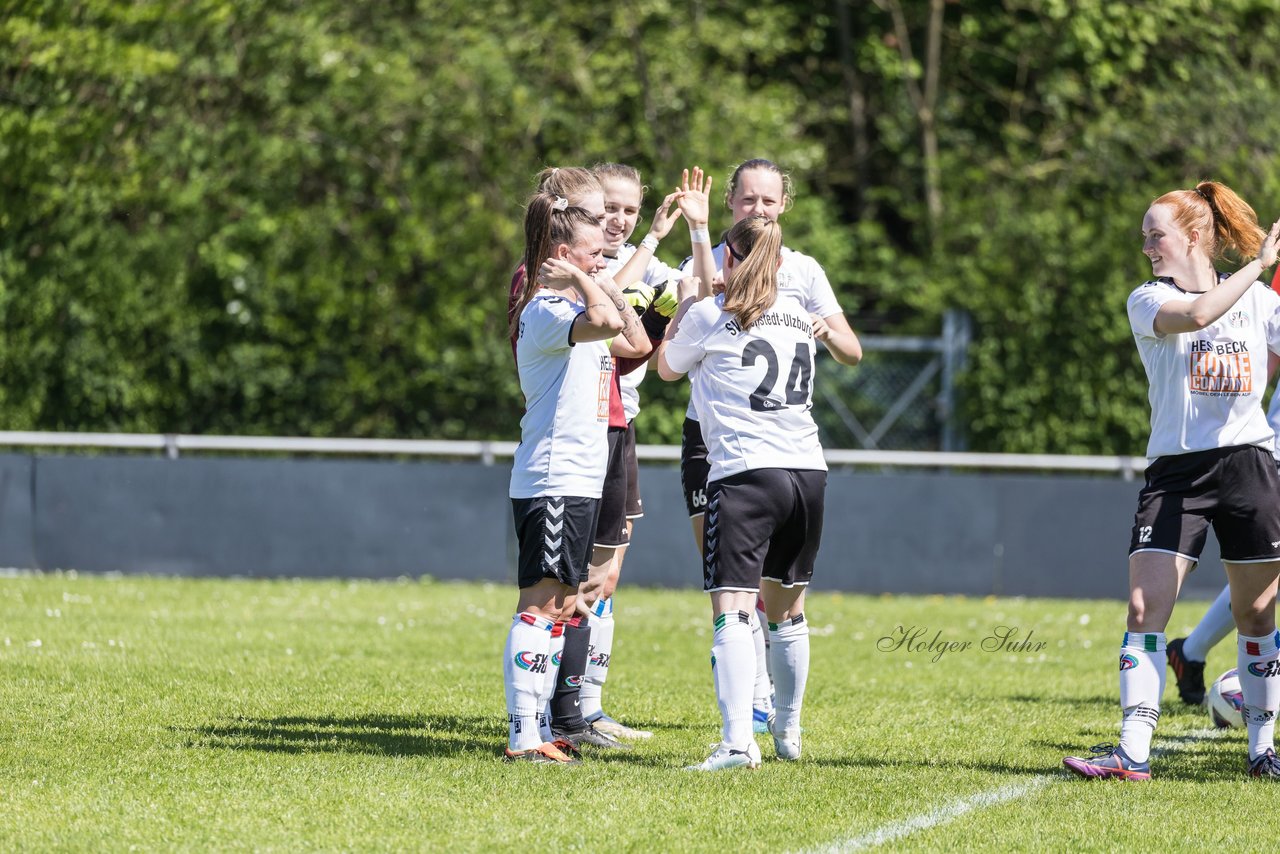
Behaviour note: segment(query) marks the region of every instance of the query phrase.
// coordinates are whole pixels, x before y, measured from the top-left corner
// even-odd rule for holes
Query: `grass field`
[[[1271,811],[1277,790],[1243,777],[1243,732],[1214,733],[1202,711],[1181,705],[1171,684],[1156,746],[1162,749],[1151,784],[1080,781],[1064,776],[1060,757],[1117,736],[1116,661],[1124,604],[1111,602],[813,595],[807,609],[814,632],[802,762],[771,762],[772,743],[762,735],[763,769],[700,776],[680,768],[705,756],[719,729],[709,670],[710,616],[701,593],[622,589],[617,601],[617,640],[605,708],[621,719],[656,731],[631,753],[600,754],[576,768],[507,765],[498,760],[505,738],[500,653],[516,595],[507,587],[433,582],[191,580],[20,574],[0,577],[0,846],[1,850],[394,850],[789,851],[821,849],[1106,851],[1268,847],[1249,829]],[[919,639],[973,644],[942,654],[876,648],[900,626],[928,629]],[[980,644],[1002,625],[1044,649],[984,651]],[[1186,602],[1176,611],[1170,636],[1192,626],[1206,603]],[[1233,644],[1216,648],[1207,668],[1212,675],[1234,664]]]

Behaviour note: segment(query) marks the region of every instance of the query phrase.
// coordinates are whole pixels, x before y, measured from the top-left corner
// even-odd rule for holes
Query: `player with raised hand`
[[[566,764],[574,761],[564,748],[576,745],[547,741],[539,718],[551,695],[557,671],[553,641],[575,612],[578,586],[587,573],[607,458],[608,394],[614,363],[611,353],[633,357],[647,356],[650,344],[620,292],[603,271],[603,234],[593,213],[570,205],[566,198],[540,192],[530,201],[525,218],[525,269],[537,271],[537,280],[526,281],[516,296],[512,325],[519,376],[526,405],[509,488],[518,543],[518,606],[504,647],[503,668],[509,731],[506,760]]]
[[[590,632],[584,612],[567,619],[553,637],[553,656],[560,664],[551,699],[544,735],[547,739],[574,746],[587,743],[600,747],[623,747],[617,738],[603,733],[586,723],[581,713],[580,693],[588,665]],[[590,568],[582,583],[586,587],[599,586],[617,549],[625,544],[625,511],[621,496],[625,495],[625,469],[622,462],[622,438],[626,425],[620,387],[620,376],[645,363],[645,358],[624,358],[614,363],[608,397],[608,462],[604,496],[599,509]],[[537,175],[538,192],[556,195],[589,212],[602,224],[605,217],[604,194],[600,181],[591,171],[580,167],[549,167]],[[527,285],[523,262],[513,276],[508,313],[513,319],[518,310],[518,302]],[[626,319],[630,335],[638,330],[629,310]],[[655,314],[649,325],[658,329],[666,319]],[[515,325],[513,320],[510,336],[514,354],[516,346]],[[622,305],[623,296],[618,292],[609,294]],[[651,340],[661,339],[661,331],[656,331]],[[614,280],[610,279],[607,287],[614,290]]]
[[[812,257],[784,247],[777,282],[778,289],[797,298],[813,318],[815,337],[824,344],[838,363],[855,366],[862,358],[861,346],[841,309],[823,269]],[[735,224],[754,215],[776,220],[791,206],[793,196],[790,178],[776,163],[760,158],[743,161],[731,174],[723,198]],[[694,253],[681,267],[702,280],[704,297],[723,279],[725,244],[711,245],[708,228],[712,179],[695,166],[692,175],[685,173],[679,204],[689,227]],[[692,401],[683,424],[681,450],[681,475],[682,489],[698,549],[702,549],[707,480],[709,468],[707,449]],[[769,675],[766,636],[755,608],[750,615],[758,666],[753,691],[753,725],[756,731],[767,731],[772,710],[772,689]]]
[[[600,732],[622,739],[649,738],[652,732],[626,726],[603,712],[602,693],[613,657],[614,595],[635,521],[642,515],[634,420],[640,409],[638,387],[646,372],[647,362],[620,377],[620,401],[626,428],[611,427],[615,432],[602,499],[597,553],[593,556],[591,570],[580,591],[578,606],[587,618],[590,633],[587,664],[580,694],[582,716]],[[622,291],[637,312],[643,312],[658,299],[653,309],[668,318],[675,311],[675,271],[652,256],[659,242],[668,234],[680,212],[672,208],[679,191],[668,195],[659,205],[649,232],[638,248],[627,242],[638,224],[644,189],[638,170],[622,164],[604,163],[591,168],[603,188],[605,255],[608,273],[634,282]]]
[[[1166,627],[1185,575],[1194,568],[1212,522],[1230,585],[1231,610],[1238,632],[1237,658],[1248,738],[1248,773],[1253,777],[1280,780],[1280,762],[1274,751],[1275,714],[1280,704],[1280,636],[1276,631],[1275,604],[1280,565],[1280,480],[1274,460],[1275,435],[1262,409],[1269,351],[1280,352],[1280,297],[1258,279],[1276,260],[1280,221],[1264,234],[1253,210],[1232,190],[1218,182],[1202,182],[1193,189],[1168,192],[1152,202],[1143,219],[1144,253],[1150,260],[1154,278],[1135,289],[1128,299],[1128,316],[1150,386],[1151,424],[1145,485],[1140,493],[1130,547],[1128,621],[1120,651],[1120,702],[1123,712],[1119,745],[1098,745],[1090,758],[1066,757],[1066,768],[1087,778],[1150,779],[1150,745],[1159,717],[1165,679]],[[1229,248],[1252,260],[1230,276],[1217,272],[1213,263]]]
[[[773,733],[778,757],[789,761],[800,758],[800,716],[809,663],[809,640],[803,600],[821,538],[826,467],[811,409],[815,347],[813,320],[801,300],[777,287],[783,248],[779,223],[762,215],[740,219],[726,235],[725,290],[720,296],[684,300],[655,358],[664,381],[690,375],[693,401],[710,454],[704,539],[704,589],[710,593],[715,632],[712,652],[715,690],[723,721],[722,741],[707,759],[689,769],[704,771],[759,767],[761,757],[752,728],[752,693],[756,664],[750,621],[757,595],[762,593],[773,639],[770,650],[777,687],[777,710]],[[682,283],[682,296],[693,289]]]

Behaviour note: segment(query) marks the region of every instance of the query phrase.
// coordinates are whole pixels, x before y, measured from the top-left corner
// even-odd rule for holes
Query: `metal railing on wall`
[[[499,459],[513,457],[518,443],[497,441],[458,441],[246,436],[219,436],[180,434],[132,434],[25,431],[0,431],[0,447],[23,448],[66,448],[157,451],[175,460],[185,453],[214,452],[269,453],[368,456],[411,456],[473,459],[491,465]],[[1062,471],[1113,474],[1131,480],[1146,467],[1145,457],[1027,454],[1016,454],[828,449],[824,454],[830,465],[859,467],[994,471]],[[680,448],[674,445],[638,445],[637,457],[647,461],[679,461]]]

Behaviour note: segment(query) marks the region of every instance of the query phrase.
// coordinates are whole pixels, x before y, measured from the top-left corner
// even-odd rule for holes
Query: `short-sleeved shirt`
[[[733,316],[723,310],[724,295],[707,298],[689,307],[673,339],[667,343],[666,360],[673,370],[690,373],[693,402],[707,447],[710,466],[709,483],[747,470],[766,468],[823,470],[827,468],[811,412],[815,342],[808,310],[793,296],[780,294],[776,302],[747,329],[742,329]]]
[[[647,372],[647,362],[620,377],[621,400],[626,421],[630,422],[638,415],[640,408],[638,387]],[[678,271],[656,258],[651,258],[641,278],[646,285],[654,288],[669,283],[674,287],[674,282],[681,276]],[[628,243],[621,246],[615,258],[608,259],[606,269],[611,275],[615,274],[625,266],[637,250],[635,246]]]
[[[610,407],[610,427],[626,428],[628,421],[624,409],[620,385],[620,376],[635,370],[634,365],[637,360],[627,358],[625,368],[621,371],[617,370],[618,366],[616,361],[613,379],[614,387],[611,394]],[[515,271],[512,278],[508,304],[508,319],[514,314],[520,292],[523,288],[526,276],[523,261]],[[520,360],[517,351],[518,332],[510,338],[513,355],[518,365]]]
[[[790,295],[800,302],[807,312],[825,318],[843,312],[821,265],[815,259],[802,253],[783,247],[782,252],[782,262],[777,275],[779,296]],[[712,249],[717,274],[722,273],[725,244],[721,242]],[[692,256],[681,263],[679,275],[692,275]],[[695,408],[691,399],[685,416],[697,421]]]
[[[607,436],[613,364],[606,341],[570,343],[573,324],[583,307],[559,295],[543,292],[535,295],[522,312],[516,341],[516,353],[521,387],[527,406],[521,422],[521,443],[517,446],[510,484],[510,498],[532,498],[548,496],[600,497],[608,458]]]
[[[1132,331],[1148,377],[1151,412],[1151,432],[1146,455],[1150,458],[1242,445],[1256,445],[1271,451],[1275,448],[1275,431],[1269,424],[1261,406],[1267,381],[1268,350],[1280,352],[1280,297],[1261,282],[1255,283],[1220,320],[1199,331],[1161,335],[1153,328],[1160,306],[1172,300],[1194,301],[1202,295],[1181,290],[1168,278],[1145,282],[1131,293],[1127,305]]]

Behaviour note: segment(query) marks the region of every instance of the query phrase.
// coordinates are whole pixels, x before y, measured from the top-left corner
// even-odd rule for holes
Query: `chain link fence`
[[[942,334],[936,337],[910,336],[861,336],[865,358],[855,369],[838,364],[820,347],[815,386],[814,413],[825,448],[964,451],[964,432],[956,421],[955,379],[964,362],[970,334],[970,319],[961,311],[948,311],[944,316]]]

